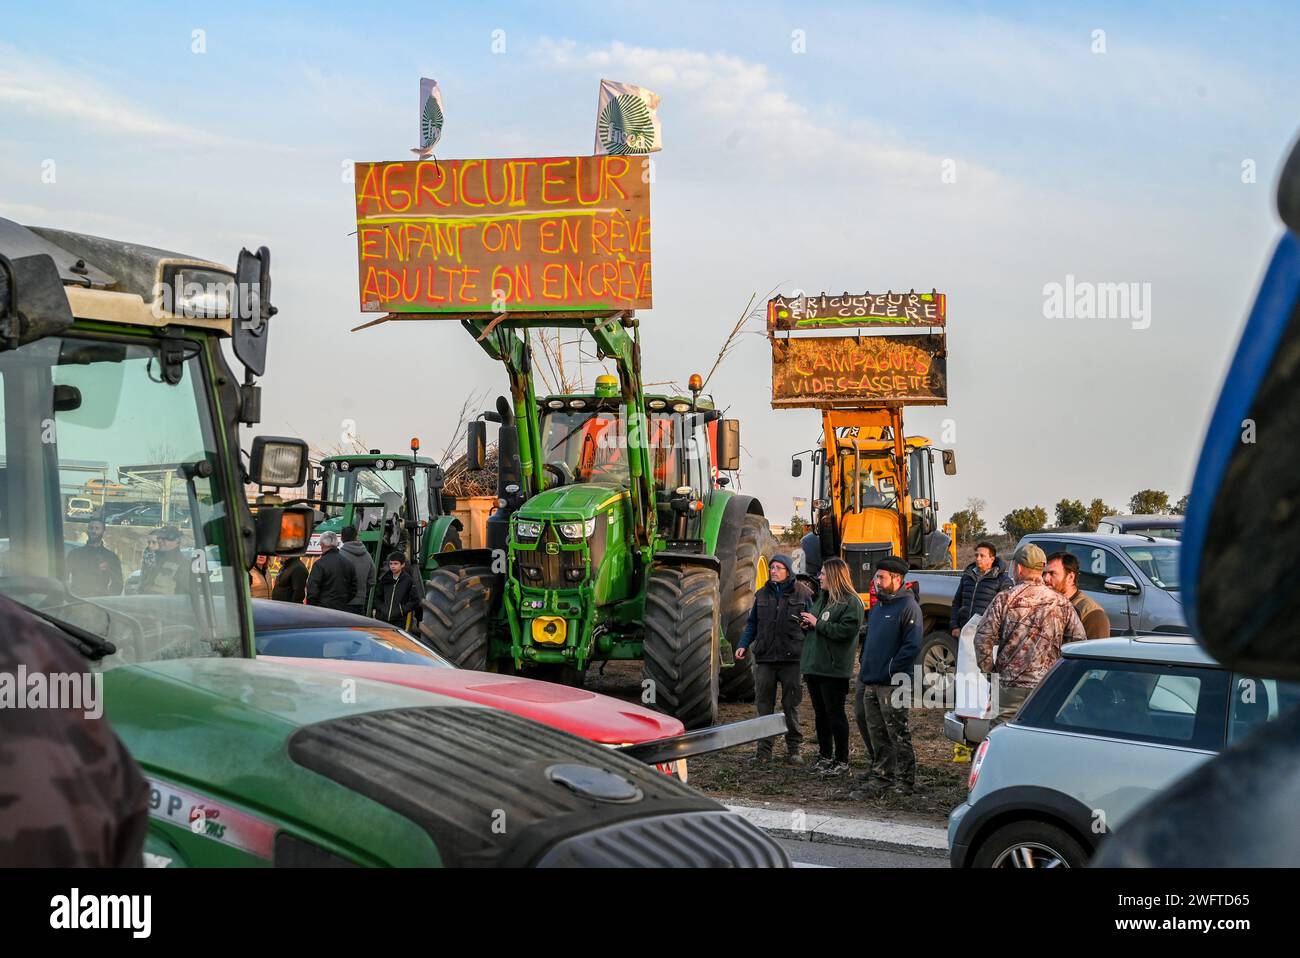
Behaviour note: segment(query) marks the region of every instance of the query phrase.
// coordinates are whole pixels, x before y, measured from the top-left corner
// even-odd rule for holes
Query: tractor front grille
[[[519,578],[523,586],[542,589],[573,589],[580,586],[584,578],[585,565],[583,550],[558,547],[573,544],[561,537],[555,523],[548,523],[535,549],[516,551],[516,560],[519,566]],[[605,552],[607,516],[602,515],[597,517],[594,531],[588,542],[593,570],[599,567]],[[555,549],[554,553],[548,553],[548,545]]]
[[[892,554],[892,545],[888,541],[879,543],[844,543],[843,548],[844,561],[848,564],[851,578],[855,588],[860,593],[868,592],[875,572],[881,561]]]

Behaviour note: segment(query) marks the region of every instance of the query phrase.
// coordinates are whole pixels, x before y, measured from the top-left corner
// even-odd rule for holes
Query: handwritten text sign
[[[911,327],[944,326],[946,322],[946,295],[941,293],[888,293],[836,296],[821,295],[813,297],[776,297],[768,302],[768,331],[848,327]]]
[[[915,404],[943,404],[947,398],[945,339],[942,335],[928,336],[902,336],[827,337],[779,339],[772,342],[773,374],[773,407],[820,407],[851,402],[873,401]]]
[[[544,311],[612,311],[652,306],[649,189],[643,158],[611,155],[528,159],[479,159],[356,164],[355,185],[361,310],[366,312],[441,313]]]

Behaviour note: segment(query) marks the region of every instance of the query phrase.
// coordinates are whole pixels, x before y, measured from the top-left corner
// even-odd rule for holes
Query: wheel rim
[[[1007,848],[998,855],[991,867],[998,868],[1069,868],[1068,864],[1060,853],[1049,846],[1034,842],[1022,842]]]
[[[935,643],[927,651],[923,658],[923,674],[929,687],[936,688],[947,694],[955,684],[956,666],[956,656],[943,643]]]

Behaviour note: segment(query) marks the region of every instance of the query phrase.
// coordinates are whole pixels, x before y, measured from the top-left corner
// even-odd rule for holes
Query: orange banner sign
[[[917,336],[824,337],[779,339],[772,341],[772,407],[824,407],[838,404],[872,402],[918,404],[944,404],[947,398],[945,338],[941,335]]]
[[[649,180],[643,157],[603,156],[524,159],[484,159],[358,163],[354,169],[361,311],[369,312],[449,314],[542,311],[611,312],[652,307]]]

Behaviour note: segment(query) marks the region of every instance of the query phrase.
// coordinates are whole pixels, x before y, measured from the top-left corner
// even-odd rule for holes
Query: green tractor
[[[308,499],[320,509],[312,551],[319,534],[326,531],[341,532],[346,526],[356,526],[359,541],[366,545],[378,573],[383,573],[385,558],[393,551],[402,552],[413,575],[425,580],[436,566],[435,557],[442,552],[461,549],[463,524],[452,512],[454,503],[443,494],[444,474],[440,464],[418,455],[419,439],[413,439],[410,454],[388,454],[375,449],[366,454],[329,456],[321,460],[318,475],[309,482]]]
[[[768,837],[651,765],[772,734],[741,727],[647,743],[619,752],[505,712],[397,684],[257,660],[248,570],[257,554],[300,555],[312,533],[313,506],[278,496],[306,482],[307,444],[295,438],[258,436],[241,449],[241,426],[256,424],[271,316],[269,251],[241,252],[236,268],[141,244],[0,221],[0,596],[25,608],[39,634],[77,650],[102,687],[103,714],[149,780],[146,863],[157,866],[521,865],[784,864],[786,856]],[[179,541],[127,525],[109,524],[101,542],[119,559],[124,577],[140,572],[140,587],[77,573],[90,516],[72,504],[90,477],[116,488],[136,507],[167,505],[167,522]],[[51,769],[48,779],[18,766],[19,808],[75,779],[75,768]],[[48,677],[50,689],[82,688],[75,674]],[[254,512],[244,494],[250,485],[260,489]]]
[[[700,377],[691,376],[691,396],[646,395],[642,389],[638,322],[629,312],[600,318],[557,317],[542,322],[590,334],[600,357],[614,363],[618,376],[600,376],[590,394],[537,396],[526,329],[539,325],[539,318],[467,318],[462,323],[508,372],[513,403],[503,398],[469,425],[469,469],[482,468],[488,422],[499,424],[498,510],[488,519],[487,548],[437,553],[427,586],[421,630],[436,649],[464,668],[517,671],[578,686],[593,662],[636,659],[643,662],[643,701],[680,719],[690,730],[717,723],[719,699],[751,700],[755,688],[749,659],[736,660],[733,653],[775,544],[758,500],[731,490],[725,473],[739,468],[739,427],[700,395]]]

